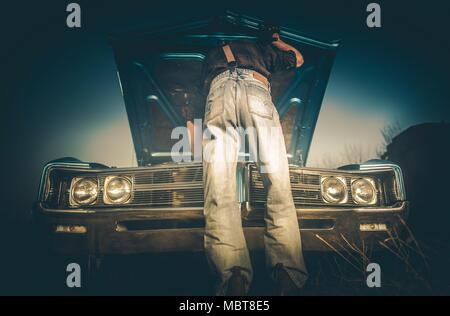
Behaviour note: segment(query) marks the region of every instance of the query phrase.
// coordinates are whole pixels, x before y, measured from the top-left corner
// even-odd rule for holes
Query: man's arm
[[[296,66],[297,68],[301,66],[304,62],[302,54],[294,47],[288,44],[281,40],[279,35],[278,33],[274,33],[273,38],[276,39],[272,44],[273,45],[279,49],[283,51],[292,51],[295,53],[296,59]]]

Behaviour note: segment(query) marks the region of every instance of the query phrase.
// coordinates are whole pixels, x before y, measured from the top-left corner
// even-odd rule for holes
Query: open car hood
[[[256,40],[257,32],[262,21],[249,17],[227,12],[222,16],[210,18],[156,31],[131,33],[113,36],[111,40],[118,69],[119,77],[127,111],[137,159],[139,166],[171,161],[171,148],[179,139],[171,139],[171,134],[174,127],[185,126],[188,118],[192,118],[193,108],[205,103],[205,98],[200,89],[200,77],[202,62],[209,49],[225,42],[240,39]],[[290,162],[299,165],[305,165],[319,112],[338,44],[338,41],[326,42],[307,37],[294,30],[281,27],[281,37],[294,46],[303,54],[305,62],[302,67],[281,73],[274,73],[272,79],[272,97],[280,115]]]

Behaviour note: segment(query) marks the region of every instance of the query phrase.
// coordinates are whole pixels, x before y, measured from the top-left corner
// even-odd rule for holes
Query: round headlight
[[[345,180],[337,177],[327,177],[322,180],[321,189],[322,196],[326,202],[333,203],[346,203],[348,195]]]
[[[96,180],[83,178],[81,179],[75,180],[72,186],[71,193],[73,204],[82,205],[88,205],[93,203],[96,201],[98,193],[98,186]]]
[[[374,182],[369,179],[362,178],[356,180],[352,182],[352,196],[354,201],[358,204],[374,204],[376,201],[377,196]]]
[[[132,183],[129,179],[124,177],[115,176],[113,177],[107,177],[105,181],[105,186],[104,199],[105,203],[110,204],[120,204],[128,202],[131,196],[132,187]]]

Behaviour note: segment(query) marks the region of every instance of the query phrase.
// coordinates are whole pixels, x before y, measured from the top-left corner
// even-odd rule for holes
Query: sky
[[[17,1],[1,5],[5,15],[1,22],[3,72],[1,78],[1,122],[2,160],[7,167],[5,172],[11,181],[2,183],[6,198],[5,211],[16,219],[28,216],[28,212],[14,213],[14,208],[29,209],[37,191],[40,173],[46,162],[59,157],[72,156],[87,161],[94,161],[113,166],[131,166],[136,164],[129,126],[117,76],[113,54],[106,35],[121,31],[165,26],[220,13],[227,9],[260,18],[274,20],[281,24],[318,38],[341,40],[321,109],[308,160],[308,166],[322,165],[324,157],[339,156],[346,145],[359,145],[371,156],[382,143],[380,130],[385,126],[397,122],[403,128],[424,122],[450,120],[449,94],[450,46],[445,22],[450,13],[445,1],[377,1],[381,6],[382,28],[370,29],[365,25],[367,1],[296,1],[288,2],[228,1],[224,3],[200,1],[78,1],[82,10],[82,29],[68,29],[65,24],[67,1]]]

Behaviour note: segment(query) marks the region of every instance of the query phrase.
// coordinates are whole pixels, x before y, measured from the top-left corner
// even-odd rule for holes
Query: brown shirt
[[[273,72],[287,70],[296,66],[296,57],[293,51],[284,52],[278,49],[274,46],[270,44],[266,45],[252,41],[243,40],[239,41],[234,41],[229,44],[236,60],[236,67],[253,70],[265,76],[269,80]],[[203,63],[201,84],[202,84],[203,93],[208,94],[210,84],[214,77],[228,69],[227,61],[221,45],[209,52]]]

